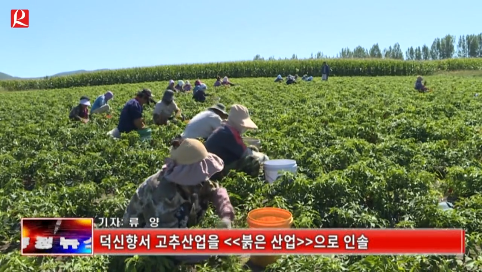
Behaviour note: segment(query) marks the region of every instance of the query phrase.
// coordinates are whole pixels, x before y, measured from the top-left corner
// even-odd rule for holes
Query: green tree
[[[465,37],[466,41],[467,49],[467,53],[468,57],[472,57],[473,58],[478,57],[482,57],[482,34],[478,34],[480,35],[468,35]]]
[[[455,36],[451,35],[446,35],[444,38],[440,39],[439,55],[439,59],[444,59],[453,58],[455,53],[455,43],[456,39]]]
[[[382,58],[382,53],[379,47],[378,43],[375,44],[370,48],[369,53],[370,58]]]
[[[343,49],[342,49],[339,55],[340,58],[353,58],[353,53],[349,48],[345,48]]]
[[[430,55],[432,60],[438,60],[440,57],[440,39],[438,38],[436,38],[432,44],[431,48],[430,49]]]
[[[353,51],[353,58],[367,58],[369,55],[367,50],[361,46],[357,46]]]
[[[405,58],[408,60],[415,60],[415,51],[413,47],[409,47],[406,52],[405,54]]]
[[[420,60],[424,59],[422,57],[422,51],[419,45],[416,49],[415,47],[415,51],[414,54],[415,60]]]
[[[424,44],[422,47],[422,59],[425,60],[430,60],[431,56],[429,47],[428,46]]]
[[[253,60],[257,61],[258,60],[264,60],[263,56],[262,58],[258,53],[254,58]]]
[[[462,58],[467,58],[468,56],[468,49],[465,36],[463,35],[461,36],[460,36],[458,41],[457,48],[457,57]]]

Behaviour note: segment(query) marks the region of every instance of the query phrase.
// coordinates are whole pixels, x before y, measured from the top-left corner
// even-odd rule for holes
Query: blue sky
[[[420,1],[357,0],[331,1],[311,0],[287,1],[257,0],[231,1],[207,0],[203,1],[117,0],[0,0],[0,72],[19,77],[38,77],[66,71],[80,70],[111,69],[172,64],[251,60],[257,53],[262,56],[289,57],[295,53],[301,58],[320,51],[329,56],[335,56],[344,47],[354,48],[359,45],[368,47],[378,42],[383,49],[399,41],[404,53],[407,47],[433,43],[434,38],[451,35],[477,34],[482,32],[480,16],[482,0],[468,0],[450,1],[446,0]],[[26,29],[14,29],[10,27],[10,9],[30,9],[30,27]]]

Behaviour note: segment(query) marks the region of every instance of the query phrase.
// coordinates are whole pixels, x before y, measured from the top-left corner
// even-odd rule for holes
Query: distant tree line
[[[404,54],[399,43],[396,43],[392,46],[381,50],[377,42],[369,49],[359,46],[358,46],[352,50],[348,48],[343,48],[339,54],[335,58],[380,58],[406,60],[437,60],[455,58],[478,58],[482,57],[482,32],[481,34],[462,35],[458,39],[452,35],[447,35],[442,38],[436,38],[430,47],[426,45],[414,47],[412,46],[407,49]],[[325,55],[321,52],[319,52],[315,55],[311,54],[310,59],[316,59],[333,58]],[[255,55],[254,60],[266,60],[259,55]],[[293,54],[291,58],[283,58],[286,59],[298,59],[297,55]],[[274,56],[269,58],[268,60],[275,60]]]

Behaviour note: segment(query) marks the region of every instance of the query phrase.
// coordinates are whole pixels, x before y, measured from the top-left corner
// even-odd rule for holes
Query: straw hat
[[[231,107],[228,119],[228,122],[235,124],[239,124],[241,126],[245,128],[252,129],[257,129],[258,127],[257,126],[251,119],[247,108],[241,105],[237,104],[236,104]]]
[[[186,139],[176,148],[171,150],[170,158],[180,165],[188,165],[200,162],[201,161],[208,157],[209,154],[204,145],[200,141],[193,139]]]

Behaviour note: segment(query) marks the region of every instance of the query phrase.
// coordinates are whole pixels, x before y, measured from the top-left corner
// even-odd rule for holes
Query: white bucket
[[[265,178],[267,182],[272,183],[277,179],[279,175],[279,171],[288,171],[292,173],[296,173],[297,171],[297,164],[295,160],[282,159],[279,159],[275,160],[271,160],[264,162],[263,169],[264,167]]]
[[[453,204],[446,201],[442,202],[441,201],[438,205],[438,207],[446,211],[448,210],[452,210],[453,208]]]

